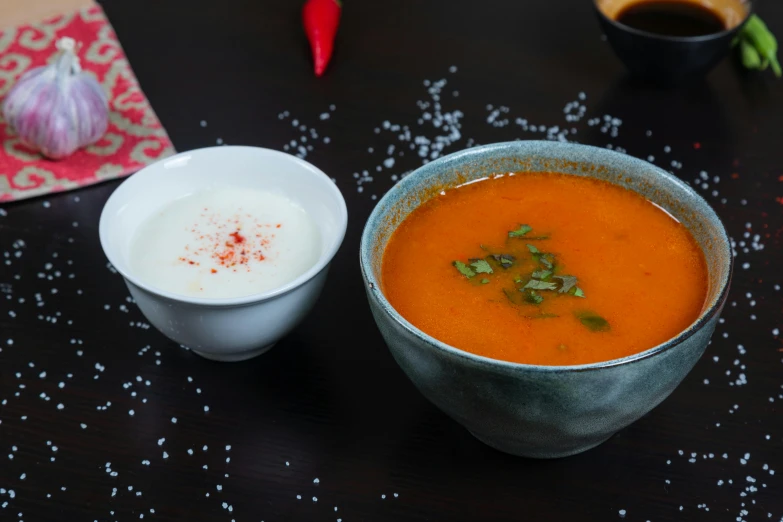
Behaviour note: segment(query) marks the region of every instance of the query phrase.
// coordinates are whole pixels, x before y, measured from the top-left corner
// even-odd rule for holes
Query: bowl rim
[[[199,148],[181,152],[175,155],[164,158],[146,166],[124,180],[112,193],[104,205],[99,220],[99,236],[102,249],[109,262],[127,281],[151,294],[179,303],[218,308],[254,304],[272,299],[292,291],[315,277],[332,261],[343,242],[347,227],[347,208],[343,195],[329,176],[312,164],[300,158],[277,150],[261,147],[238,145],[227,145]],[[195,297],[168,291],[157,286],[149,284],[137,276],[129,269],[122,268],[123,264],[114,263],[117,255],[108,245],[108,209],[113,199],[121,197],[121,192],[128,189],[126,184],[132,181],[136,183],[147,182],[147,178],[155,180],[151,173],[163,167],[165,163],[180,160],[185,157],[218,154],[230,154],[237,151],[261,153],[260,160],[263,164],[263,156],[277,156],[296,165],[313,176],[326,182],[327,190],[336,196],[338,204],[337,224],[338,230],[328,249],[321,254],[317,262],[305,272],[287,283],[264,292],[234,297],[215,298]]]
[[[540,140],[521,140],[517,141],[493,143],[462,150],[442,157],[416,169],[389,190],[378,202],[368,219],[362,234],[360,248],[360,265],[363,278],[369,294],[377,300],[383,310],[397,323],[410,333],[432,348],[474,364],[511,372],[523,371],[545,373],[577,372],[594,371],[628,364],[649,358],[679,346],[719,314],[726,302],[734,268],[734,262],[729,236],[723,223],[709,204],[694,189],[672,174],[648,162],[632,156],[604,148],[568,142],[564,143]],[[702,311],[696,320],[675,336],[646,350],[620,358],[586,364],[549,366],[512,362],[483,356],[459,349],[441,341],[420,330],[397,312],[384,295],[380,281],[374,276],[371,266],[371,245],[376,229],[370,225],[377,222],[383,203],[395,197],[393,193],[410,188],[417,173],[436,164],[452,162],[465,159],[475,155],[502,149],[521,144],[561,150],[588,150],[632,164],[663,177],[699,200],[720,225],[720,238],[728,264],[726,277],[721,280],[717,296],[707,308]]]
[[[605,21],[623,31],[632,34],[665,41],[681,43],[698,43],[713,40],[717,40],[723,37],[728,36],[740,30],[754,13],[754,1],[743,2],[747,7],[747,11],[745,17],[734,27],[725,29],[722,31],[705,35],[695,36],[677,36],[665,35],[642,30],[631,27],[611,18],[605,14],[599,5],[599,0],[593,0],[593,5],[599,16]]]

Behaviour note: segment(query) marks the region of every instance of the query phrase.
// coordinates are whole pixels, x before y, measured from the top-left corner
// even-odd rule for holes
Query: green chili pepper
[[[753,40],[759,51],[765,51],[773,54],[777,52],[778,45],[775,38],[761,18],[754,14],[749,19],[742,31],[746,33],[749,38]]]
[[[740,44],[741,57],[743,66],[749,69],[760,69],[762,62],[760,55],[754,46],[746,40],[743,39]]]
[[[741,55],[743,63],[746,67],[763,70],[769,65],[777,77],[782,77],[783,71],[777,59],[778,44],[775,37],[769,30],[764,22],[756,15],[752,15],[747,21],[740,34]],[[750,47],[754,48],[756,57],[752,51],[748,50]]]

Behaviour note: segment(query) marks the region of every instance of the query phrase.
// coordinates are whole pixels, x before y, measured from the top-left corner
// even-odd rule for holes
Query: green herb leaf
[[[522,275],[516,275],[514,279],[514,282],[520,284],[518,283],[522,283],[524,281],[521,276]]]
[[[525,292],[525,299],[528,303],[535,304],[539,304],[544,301],[543,297],[533,290],[528,290],[530,291]]]
[[[492,255],[491,257],[498,263],[499,263],[501,267],[505,269],[510,268],[513,264],[515,260],[514,256],[506,254],[499,255]]]
[[[595,332],[610,331],[610,326],[607,320],[593,312],[585,311],[587,312],[580,312],[575,314],[582,324],[592,331]]]
[[[556,290],[556,284],[551,282],[539,281],[540,280],[531,279],[522,289],[545,290]]]
[[[574,287],[574,288],[570,293],[576,297],[585,298],[585,295],[582,289],[578,287]]]
[[[474,269],[477,274],[485,273],[488,274],[492,274],[493,271],[490,265],[486,260],[482,259],[470,259],[471,263],[470,266]]]
[[[453,266],[464,276],[469,279],[476,275],[474,271],[469,267],[465,264],[459,261],[454,261]]]
[[[485,278],[480,281],[481,284],[487,284],[491,281],[489,279]]]
[[[548,270],[535,270],[531,275],[532,278],[543,280],[549,277],[552,273],[552,271]]]
[[[577,283],[577,278],[574,276],[566,275],[564,276],[554,276],[555,279],[560,279],[562,282],[560,289],[557,291],[560,293],[565,293],[575,287]]]
[[[534,245],[526,244],[526,246],[531,253],[534,254],[539,254],[540,252]]]
[[[536,257],[537,261],[549,269],[552,269],[554,265],[554,257],[550,254],[540,254]]]
[[[519,225],[519,228],[513,231],[508,231],[508,238],[514,238],[521,237],[525,235],[533,229],[528,224]]]

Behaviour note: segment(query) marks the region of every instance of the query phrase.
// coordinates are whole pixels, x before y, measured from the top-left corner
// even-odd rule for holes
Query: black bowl
[[[730,28],[720,32],[702,36],[667,36],[644,31],[627,26],[609,18],[596,1],[594,5],[603,31],[616,54],[632,73],[658,84],[669,85],[687,82],[704,76],[724,58],[731,51],[731,43],[752,12],[751,3],[738,0],[746,11],[745,17]]]

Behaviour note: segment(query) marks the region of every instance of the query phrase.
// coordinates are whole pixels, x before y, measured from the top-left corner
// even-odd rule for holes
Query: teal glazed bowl
[[[394,186],[378,203],[364,228],[360,250],[361,271],[373,316],[396,362],[424,396],[486,444],[501,451],[525,457],[554,458],[578,454],[601,443],[654,408],[668,396],[693,368],[708,344],[726,300],[731,278],[733,259],[728,236],[718,216],[698,194],[678,178],[645,161],[605,149],[567,143],[534,141],[521,141],[481,146],[446,156],[421,167]],[[513,171],[550,171],[601,179],[637,192],[669,212],[689,229],[704,252],[708,269],[708,292],[701,316],[678,336],[643,352],[620,359],[580,366],[540,366],[506,362],[473,354],[447,345],[419,330],[398,313],[384,296],[381,274],[382,256],[392,233],[411,211],[441,190],[490,175]]]

